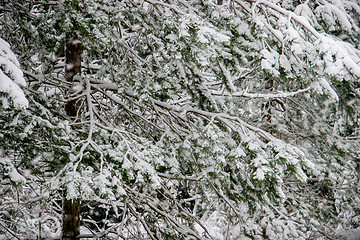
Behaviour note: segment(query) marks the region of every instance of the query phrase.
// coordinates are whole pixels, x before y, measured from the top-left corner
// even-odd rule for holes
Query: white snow
[[[9,178],[13,183],[20,184],[24,184],[26,183],[26,179],[21,175],[19,173],[16,169],[12,162],[9,158],[5,157],[0,157],[0,164],[2,171],[4,171],[5,176],[9,177]]]
[[[230,38],[224,34],[220,32],[216,31],[216,30],[206,26],[201,26],[198,33],[199,35],[212,37],[215,41],[222,42],[228,42]],[[207,39],[206,42],[208,42]]]
[[[320,15],[327,21],[331,24],[335,24],[336,19],[340,24],[342,28],[349,30],[353,27],[352,26],[344,12],[342,11],[334,5],[332,4],[326,4],[317,8],[316,9],[316,13]]]
[[[24,93],[18,85],[27,86],[18,62],[15,55],[10,49],[9,44],[0,38],[0,92],[4,92],[8,93],[13,100],[15,107],[27,107],[29,103],[25,97]]]
[[[333,89],[325,78],[321,77],[317,82],[312,83],[312,87],[316,92],[320,94],[324,94],[328,95],[331,99],[335,100],[336,102],[339,101],[339,98],[337,94],[334,89]]]
[[[20,69],[20,65],[15,55],[11,50],[9,44],[2,39],[0,37],[0,65],[5,65],[5,73],[9,74],[16,84],[23,85],[21,86],[26,86],[26,83],[24,77],[23,79],[23,74],[21,70]]]
[[[308,4],[305,3],[303,4],[298,5],[294,11],[294,13],[300,16],[305,17],[308,22],[313,26],[318,24],[315,16],[311,9],[309,8]]]
[[[4,73],[0,68],[0,92],[4,92],[9,93],[14,102],[15,107],[27,107],[28,105],[28,100],[26,99],[24,94],[20,87],[11,80],[8,76],[4,74]]]
[[[338,239],[341,240],[360,240],[360,228],[356,228],[358,229],[352,229],[344,231],[337,235]]]
[[[279,59],[279,63],[281,67],[285,69],[287,71],[291,71],[291,64],[287,57],[286,56],[282,54],[283,55],[280,55]]]
[[[353,59],[349,56],[345,56],[343,60],[342,61],[343,63],[349,71],[353,74],[358,77],[360,77],[360,65],[355,63]]]
[[[244,151],[241,147],[242,146],[238,146],[238,147],[234,149],[230,152],[229,156],[240,157],[246,156],[245,152]]]
[[[263,180],[264,180],[265,176],[264,171],[260,168],[258,168],[255,173],[254,179]]]

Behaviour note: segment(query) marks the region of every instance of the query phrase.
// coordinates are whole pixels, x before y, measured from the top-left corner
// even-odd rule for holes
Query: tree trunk
[[[66,52],[65,50],[66,56],[65,74],[67,81],[72,81],[74,76],[81,73],[81,46],[80,41],[76,40],[73,40],[66,43]]]
[[[65,49],[66,55],[65,76],[67,81],[72,82],[74,78],[74,76],[81,73],[81,46],[79,41],[75,40],[67,42],[66,45],[66,51]],[[78,112],[77,99],[76,99],[68,101],[65,105],[65,110],[68,116],[72,117],[76,117]]]
[[[63,217],[62,240],[75,240],[80,233],[80,199],[66,199],[66,191],[64,191],[63,198]],[[74,76],[81,73],[81,50],[79,41],[69,41],[66,45],[66,56],[65,75],[67,81],[73,81]],[[76,101],[73,100],[66,103],[65,106],[65,110],[68,115],[72,117],[76,116],[77,112],[77,108]]]
[[[64,193],[63,200],[63,223],[62,236],[62,240],[75,240],[78,235],[80,235],[80,200],[67,200],[65,194]]]

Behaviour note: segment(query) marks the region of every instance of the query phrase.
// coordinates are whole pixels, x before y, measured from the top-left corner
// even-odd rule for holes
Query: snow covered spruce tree
[[[359,169],[359,97],[360,93],[359,6],[355,1],[275,1],[231,0],[216,1],[100,0],[18,1],[3,3],[1,35],[18,55],[19,65],[7,45],[2,41],[0,56],[2,70],[0,89],[3,98],[0,112],[1,180],[0,237],[26,238],[59,237],[73,240],[76,236],[66,236],[62,223],[67,222],[62,205],[81,202],[81,235],[111,239],[332,239],[339,231],[358,227],[360,220]],[[72,58],[70,45],[83,53]],[[27,101],[15,83],[22,85]],[[28,85],[22,82],[21,65]],[[11,75],[15,70],[21,78]]]

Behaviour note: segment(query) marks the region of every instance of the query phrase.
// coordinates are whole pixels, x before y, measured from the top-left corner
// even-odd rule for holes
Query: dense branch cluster
[[[360,6],[354,1],[272,1],[234,0],[214,1],[106,0],[76,1],[61,0],[45,2],[11,1],[0,7],[2,25],[0,33],[8,43],[0,39],[0,178],[0,237],[57,238],[61,233],[61,197],[82,201],[81,235],[109,239],[324,239],[345,229],[358,227],[360,222],[359,173],[359,83],[360,74],[359,25]],[[76,43],[82,49],[82,61],[77,66],[82,73],[69,74],[73,68],[67,52],[69,43]]]

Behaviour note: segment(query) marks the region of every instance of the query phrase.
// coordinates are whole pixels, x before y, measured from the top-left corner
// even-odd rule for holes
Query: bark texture
[[[64,195],[63,208],[63,223],[62,236],[62,240],[75,240],[78,235],[80,235],[80,200],[67,200]]]
[[[75,40],[71,41],[69,41],[66,45],[66,58],[65,73],[66,79],[67,81],[72,82],[74,78],[75,75],[80,74],[81,74],[81,45],[79,41]],[[68,116],[72,117],[76,117],[77,115],[78,106],[77,103],[77,99],[72,99],[74,100],[71,100],[65,104],[65,110]]]
[[[80,200],[70,200],[66,199],[66,195],[65,190],[63,198],[63,219],[62,240],[75,240],[80,233]],[[71,41],[66,44],[66,59],[65,72],[66,80],[72,82],[75,75],[81,73],[81,50],[79,41]],[[71,100],[65,104],[65,110],[67,114],[72,117],[76,116],[78,107],[75,100]]]
[[[69,41],[66,45],[66,61],[65,72],[66,78],[68,81],[72,81],[74,76],[81,73],[81,45],[79,41],[77,40],[71,40],[73,41]]]

